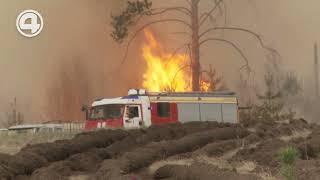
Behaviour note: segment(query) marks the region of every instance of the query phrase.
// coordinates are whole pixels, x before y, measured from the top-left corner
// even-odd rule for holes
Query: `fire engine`
[[[208,93],[196,92],[148,92],[143,89],[130,89],[127,96],[107,99],[99,99],[93,102],[90,108],[83,107],[83,109],[86,113],[86,119],[85,129],[90,130],[102,128],[123,128],[127,129],[142,128],[148,127],[152,125],[159,125],[169,123],[184,123],[194,121],[212,121],[234,123],[238,123],[238,103],[237,98],[233,92],[212,92]]]

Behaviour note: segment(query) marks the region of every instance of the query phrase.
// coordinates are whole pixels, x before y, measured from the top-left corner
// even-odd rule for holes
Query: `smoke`
[[[1,83],[0,94],[0,121],[3,120],[15,96],[17,99],[18,107],[24,114],[26,120],[36,122],[61,119],[66,120],[75,120],[82,119],[79,105],[83,103],[88,103],[95,98],[119,96],[125,94],[128,88],[141,86],[143,70],[145,65],[141,59],[141,37],[137,38],[132,45],[126,63],[119,68],[120,63],[124,53],[124,46],[114,42],[111,37],[110,14],[119,12],[126,1],[112,0],[64,0],[48,1],[26,0],[22,1],[16,0],[9,1],[0,0],[0,79]],[[243,27],[254,31],[262,35],[264,41],[269,45],[278,50],[282,57],[281,64],[287,68],[296,72],[303,80],[305,85],[312,81],[313,43],[319,38],[320,22],[316,19],[320,14],[317,8],[320,4],[317,0],[309,0],[308,3],[298,0],[269,1],[247,0],[238,1],[228,0],[227,25]],[[235,89],[239,80],[239,68],[243,62],[237,53],[226,45],[217,43],[208,43],[201,51],[201,63],[205,67],[211,64],[224,79],[230,89]],[[264,66],[268,60],[264,51],[254,37],[241,33],[223,32],[223,36],[236,42],[246,54],[256,74],[255,82],[262,77]],[[42,14],[45,23],[43,31],[38,37],[29,39],[21,36],[15,29],[15,18],[22,10],[31,8],[38,11]],[[181,30],[180,25],[168,23],[152,27],[170,50],[189,39],[183,35],[171,34]],[[184,0],[175,1],[163,0],[154,1],[154,6],[168,7],[172,5],[187,5]],[[201,0],[201,10],[207,10],[212,0]]]
[[[19,1],[1,1],[0,12],[0,32],[1,36],[0,51],[0,79],[1,83],[0,94],[0,113],[2,122],[6,118],[5,114],[12,108],[11,104],[16,96],[19,111],[22,111],[27,122],[28,121],[69,120],[84,119],[80,111],[81,105],[99,97],[122,95],[129,86],[138,86],[134,83],[127,83],[129,78],[126,67],[118,71],[113,70],[119,66],[123,53],[119,45],[113,42],[109,34],[111,30],[109,23],[111,11],[119,8],[119,1],[65,1],[61,0],[41,2],[35,0]],[[21,11],[30,8],[35,9],[41,13],[44,20],[44,28],[40,35],[34,38],[26,38],[17,33],[15,26],[15,19]],[[63,114],[58,113],[69,111]]]

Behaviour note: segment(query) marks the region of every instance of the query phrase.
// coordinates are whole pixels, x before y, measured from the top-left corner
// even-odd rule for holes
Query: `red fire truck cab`
[[[194,121],[213,121],[234,123],[238,123],[238,106],[237,99],[234,93],[230,92],[212,92],[208,93],[194,92],[182,93],[156,92],[146,92],[146,90],[140,89],[130,89],[127,96],[108,99],[100,99],[93,102],[90,108],[86,109],[87,118],[85,126],[85,130],[90,130],[102,128],[120,128],[131,129],[148,127],[152,125],[161,125],[161,124],[178,122],[182,123]]]

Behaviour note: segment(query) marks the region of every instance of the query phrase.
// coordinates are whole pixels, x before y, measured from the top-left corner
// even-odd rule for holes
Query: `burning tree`
[[[187,33],[191,35],[190,42],[187,43],[178,48],[177,51],[183,48],[189,49],[192,73],[192,91],[199,91],[200,89],[201,68],[200,61],[200,48],[208,42],[211,41],[225,43],[235,50],[241,56],[244,61],[244,65],[239,68],[242,70],[247,70],[247,72],[251,72],[248,59],[243,51],[233,42],[222,37],[217,39],[217,36],[210,36],[212,32],[227,31],[234,31],[255,37],[263,48],[274,53],[276,51],[266,46],[258,34],[250,30],[239,27],[233,27],[225,25],[221,26],[217,24],[207,22],[210,20],[225,16],[226,18],[226,0],[213,0],[211,9],[206,12],[199,12],[199,8],[200,0],[185,0],[186,4],[185,6],[175,6],[163,8],[153,8],[151,0],[138,0],[134,1],[128,1],[126,8],[120,15],[112,16],[112,24],[113,28],[112,36],[114,40],[120,43],[129,36],[129,29],[134,26],[137,26],[143,17],[155,17],[170,12],[177,12],[187,17],[183,19],[173,17],[153,20],[138,27],[134,33],[133,33],[128,41],[124,58],[121,63],[121,66],[126,59],[130,45],[140,32],[141,32],[146,28],[155,24],[168,22],[181,24],[189,30]]]
[[[222,83],[222,77],[217,76],[217,73],[215,69],[213,69],[211,63],[209,66],[209,70],[203,70],[201,73],[202,76],[206,75],[207,77],[207,79],[203,77],[200,79],[204,79],[201,82],[200,90],[203,91],[211,91],[225,89],[225,88]]]
[[[191,91],[190,82],[190,77],[184,69],[188,63],[187,53],[174,53],[174,54],[166,52],[161,43],[159,43],[153,34],[149,30],[145,30],[146,44],[145,42],[142,49],[143,57],[146,62],[147,66],[147,70],[143,75],[144,80],[143,83],[143,87],[151,91],[159,92],[160,91],[174,92],[175,91]]]

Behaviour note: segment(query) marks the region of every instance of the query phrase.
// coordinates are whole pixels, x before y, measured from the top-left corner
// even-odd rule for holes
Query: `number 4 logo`
[[[40,27],[40,24],[38,24],[38,18],[36,14],[30,13],[25,14],[20,18],[19,25],[22,30],[31,30],[31,32],[32,34],[36,32],[37,32]],[[31,23],[29,24],[26,23],[29,18],[31,21]]]
[[[37,35],[42,31],[43,25],[43,20],[41,15],[37,11],[31,10],[26,10],[19,14],[18,18],[17,16],[16,24],[17,28],[20,33],[24,36],[29,37],[33,37]],[[39,20],[41,21],[38,21]]]

